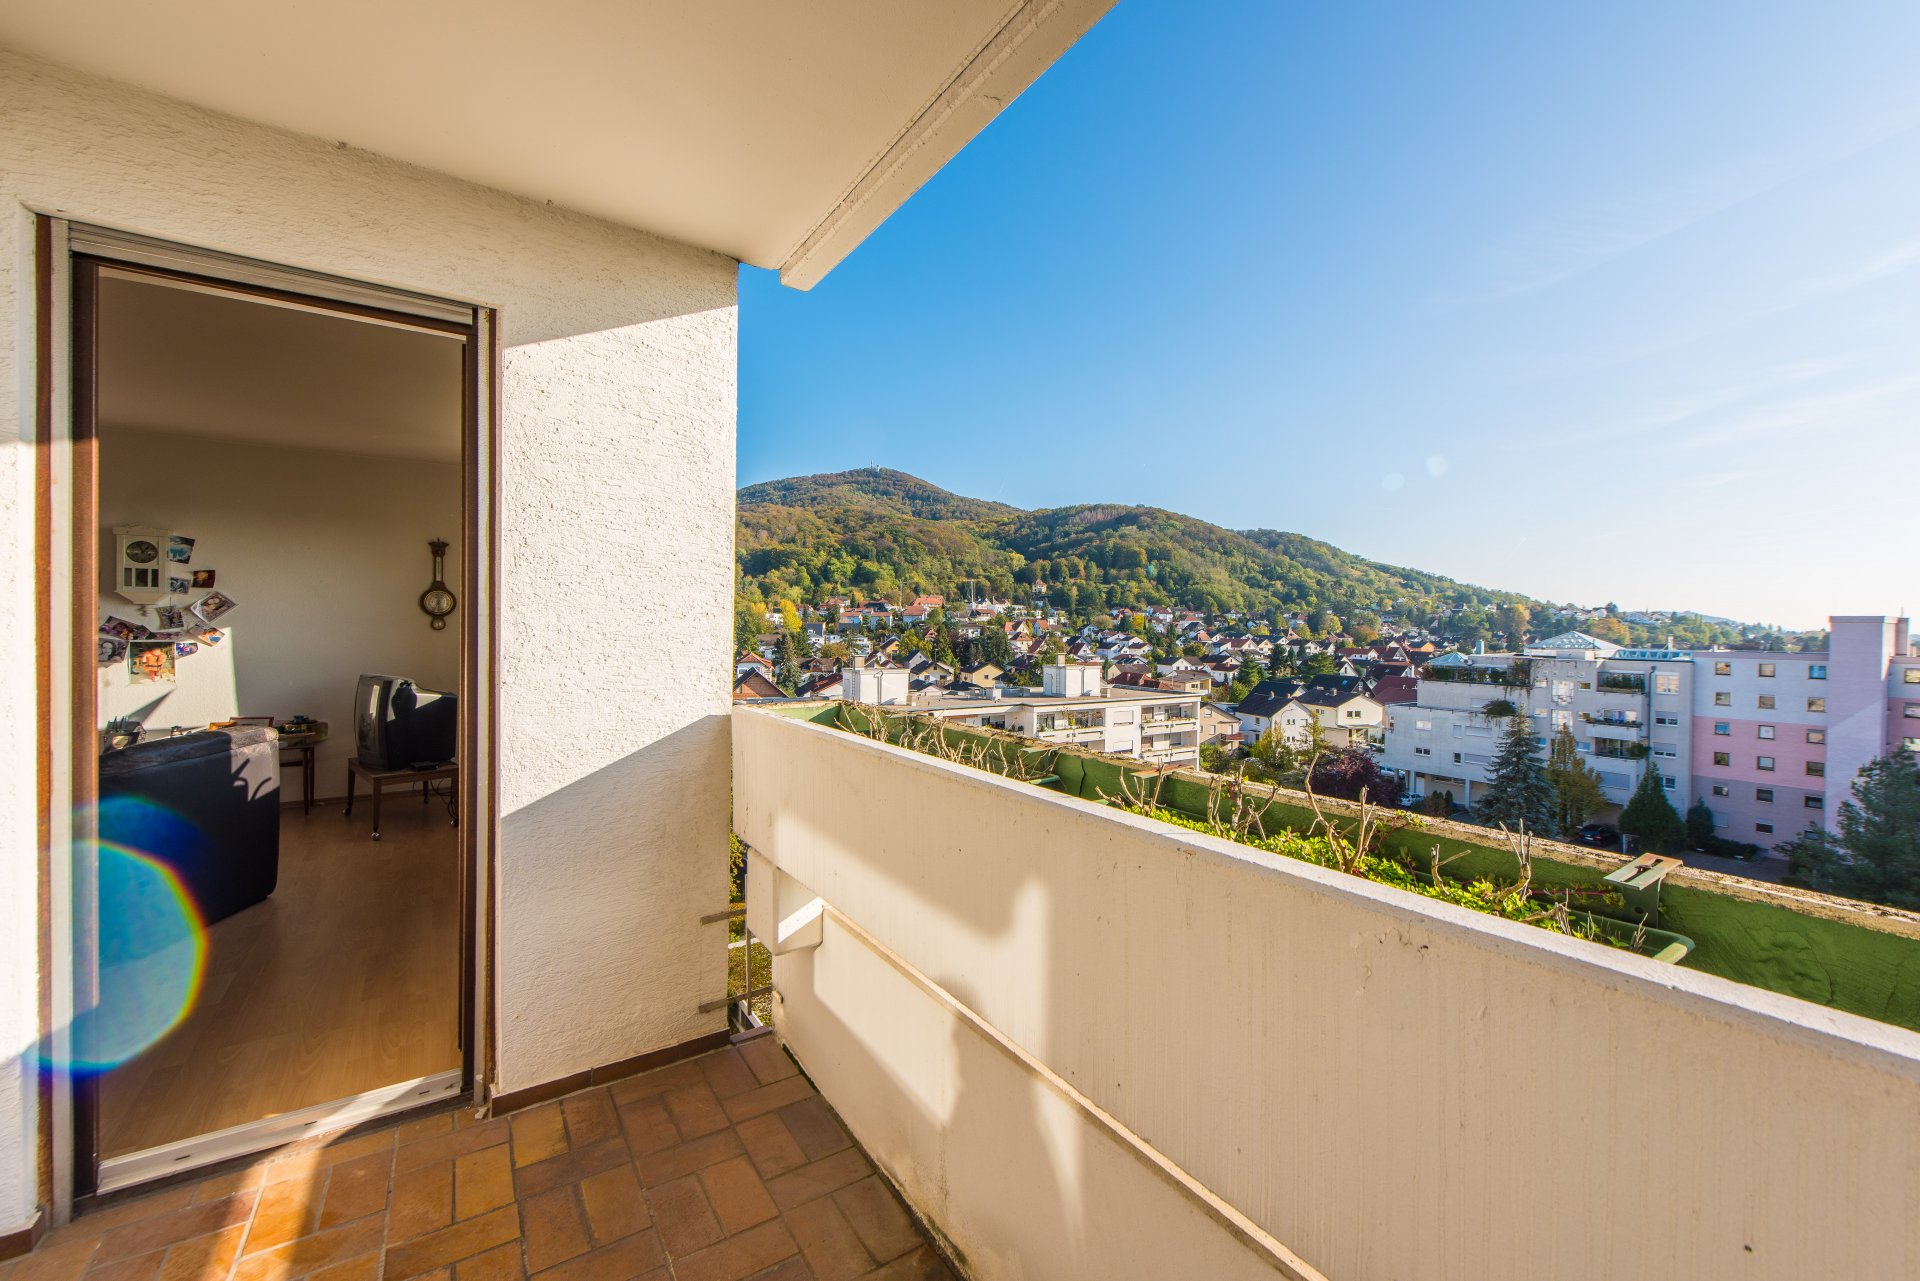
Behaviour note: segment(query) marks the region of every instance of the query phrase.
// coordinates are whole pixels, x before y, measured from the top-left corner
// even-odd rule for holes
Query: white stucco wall
[[[1920,1034],[1432,900],[768,712],[735,710],[735,824],[757,858],[792,878],[831,907],[817,947],[775,955],[776,1026],[854,1133],[968,1257],[974,1279],[1239,1276],[1223,1262],[1182,1270],[1155,1256],[1175,1240],[1219,1252],[1221,1230],[1166,1181],[1117,1176],[1111,1139],[1055,1105],[1039,1070],[1020,1071],[923,988],[899,981],[884,953],[896,955],[1326,1276],[1344,1281],[1664,1277],[1766,1279],[1920,1276]],[[776,911],[798,918],[798,889]]]
[[[16,431],[0,443],[0,646],[19,659],[19,677],[0,686],[0,1039],[0,1233],[23,1225],[33,1206],[29,1050],[35,1035],[34,712],[24,656],[32,653],[32,209],[261,259],[501,307],[505,342],[501,639],[500,1086],[508,1090],[679,1042],[723,1025],[697,1003],[724,990],[724,933],[696,922],[724,901],[736,337],[735,264],[722,257],[315,139],[271,130],[0,52],[0,262],[0,403],[17,407]],[[513,111],[511,94],[476,111]]]

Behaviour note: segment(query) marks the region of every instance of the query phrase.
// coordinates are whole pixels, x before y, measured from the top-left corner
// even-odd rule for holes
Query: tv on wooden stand
[[[355,730],[358,761],[367,769],[379,771],[434,768],[454,761],[458,730],[457,697],[454,693],[427,689],[406,678],[381,675],[363,675],[359,678],[355,703]]]

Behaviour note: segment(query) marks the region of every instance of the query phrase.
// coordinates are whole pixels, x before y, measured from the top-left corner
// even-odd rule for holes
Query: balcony
[[[1603,693],[1619,693],[1644,694],[1647,687],[1644,676],[1618,673],[1601,673],[1596,680],[1596,691]]]
[[[1490,916],[762,709],[733,712],[736,826],[750,850],[750,912],[774,954],[774,1025],[864,1148],[979,1277],[1322,1277],[1903,1276],[1920,1274],[1910,1210],[1920,1193],[1920,1035],[1780,994],[1795,989],[1920,1026],[1920,996],[1896,985],[1842,996],[1849,955],[1889,977],[1920,956],[1920,918],[1685,870],[1668,881],[1673,913],[1702,946],[1680,967]],[[1751,951],[1757,921],[1789,924],[1808,967],[1770,991],[1728,979],[1760,976],[1767,950]],[[1113,788],[1126,763],[1061,755],[1050,781],[1086,796]],[[1437,822],[1407,837],[1473,854],[1459,827]],[[1619,862],[1555,846],[1553,857],[1601,869]],[[1781,1179],[1814,1155],[1820,1178]]]

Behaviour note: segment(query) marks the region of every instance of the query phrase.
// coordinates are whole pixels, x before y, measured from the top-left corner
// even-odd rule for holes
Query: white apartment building
[[[1129,756],[1157,765],[1189,765],[1199,761],[1202,695],[1159,690],[1119,691],[1104,688],[1099,665],[1062,662],[1043,668],[1043,685],[1039,691],[998,688],[980,695],[939,698],[917,705],[915,710],[965,725],[1002,730],[1110,755]]]
[[[1647,767],[1658,767],[1675,808],[1684,811],[1691,802],[1689,758],[1694,663],[1688,651],[1626,648],[1574,631],[1526,647],[1522,653],[1455,655],[1432,663],[1421,673],[1415,702],[1386,709],[1383,763],[1418,793],[1451,790],[1457,803],[1470,806],[1485,784],[1505,728],[1504,703],[1518,705],[1529,717],[1543,755],[1550,737],[1564,727],[1573,733],[1579,750],[1599,774],[1607,801],[1624,806]]]

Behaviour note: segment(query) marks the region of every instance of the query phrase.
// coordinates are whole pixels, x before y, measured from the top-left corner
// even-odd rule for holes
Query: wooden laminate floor
[[[279,881],[273,897],[211,926],[204,983],[193,1012],[155,1046],[102,1079],[101,1154],[119,1156],[458,1067],[457,834],[439,797],[429,806],[397,790],[384,799],[382,841],[373,842],[367,806],[345,819],[338,804],[316,804],[311,816],[283,810]]]

